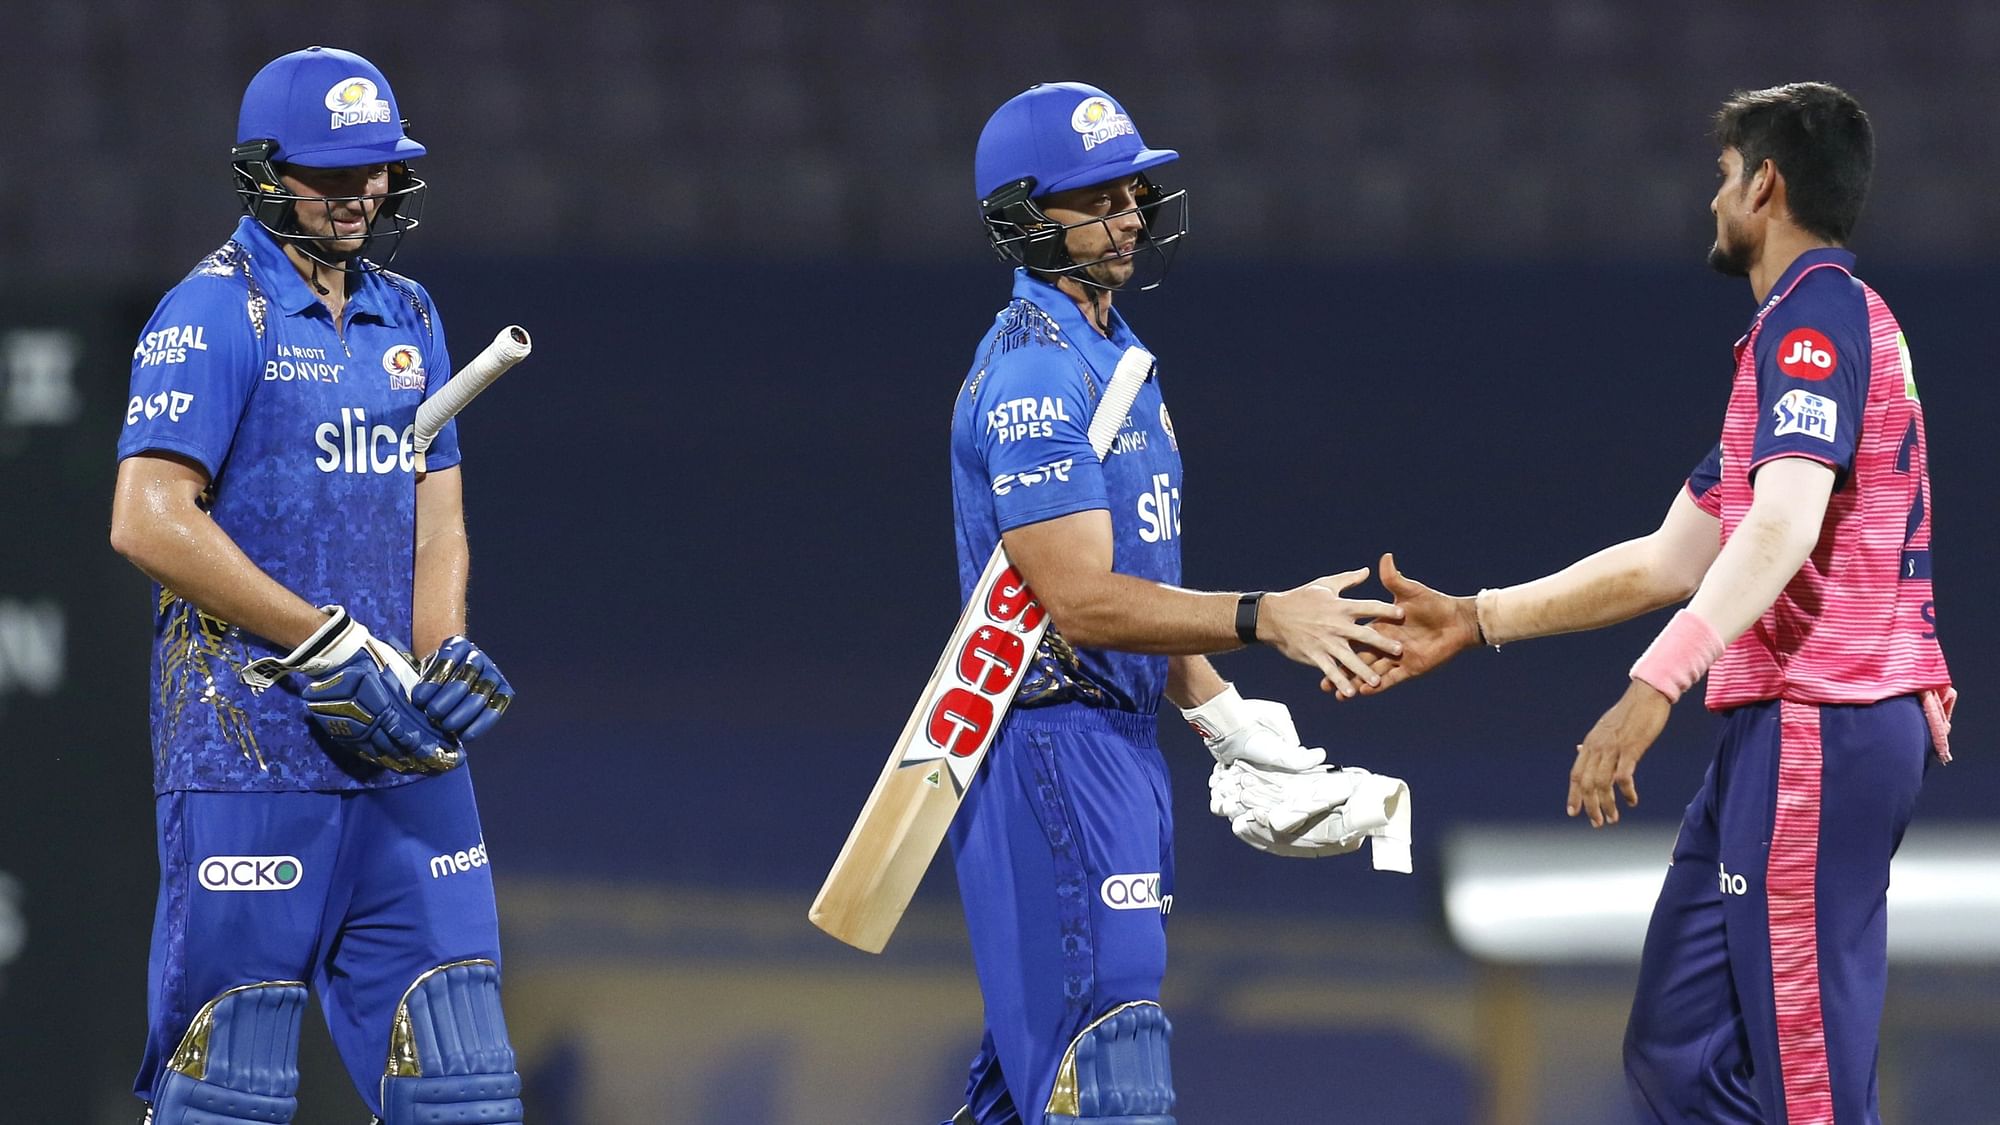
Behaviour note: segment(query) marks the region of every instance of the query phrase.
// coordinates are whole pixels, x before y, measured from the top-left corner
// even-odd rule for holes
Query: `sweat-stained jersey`
[[[415,518],[414,423],[417,407],[452,371],[436,309],[422,286],[388,271],[362,271],[348,302],[343,333],[269,234],[245,217],[232,237],[163,297],[137,344],[118,456],[163,452],[197,463],[210,478],[203,504],[222,530],[275,581],[316,605],[339,604],[383,640],[407,648],[411,632]],[[155,641],[149,690],[156,792],[338,790],[398,785],[417,779],[367,764],[319,740],[306,721],[296,687],[283,682],[256,696],[238,678],[245,663],[288,651],[197,610],[172,590],[156,587]],[[455,424],[447,424],[427,453],[432,472],[459,464]]]
[[[1827,464],[1839,474],[1816,548],[1770,609],[1727,649],[1708,674],[1707,705],[1715,711],[1772,698],[1801,703],[1867,703],[1949,685],[1950,677],[1936,636],[1931,563],[1931,517],[1924,421],[1903,333],[1884,301],[1851,273],[1853,254],[1832,248],[1806,252],[1784,272],[1736,348],[1736,368],[1721,443],[1688,479],[1689,491],[1702,509],[1719,518],[1725,543],[1749,512],[1755,470],[1772,459],[1803,456]]]
[[[1017,269],[1012,299],[980,342],[955,408],[951,434],[952,475],[961,598],[968,596],[1002,532],[1086,510],[1109,509],[1114,537],[1114,571],[1173,585],[1180,581],[1181,460],[1157,376],[1143,387],[1101,466],[1092,452],[1087,434],[1097,401],[1125,350],[1140,344],[1122,318],[1113,310],[1111,338],[1092,329],[1072,300],[1053,286]],[[1165,686],[1166,657],[1072,647],[1051,627],[1014,703],[1015,708],[1075,704],[1151,714],[1157,710]]]

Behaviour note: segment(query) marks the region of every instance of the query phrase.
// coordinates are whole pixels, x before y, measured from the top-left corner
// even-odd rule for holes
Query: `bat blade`
[[[1032,659],[1049,624],[1045,613],[1001,547],[997,544],[932,675],[809,912],[811,922],[833,937],[866,952],[880,953],[893,933],[937,851],[1020,686],[1027,662]],[[1093,414],[1088,433],[1096,457],[1104,458],[1142,387],[1155,371],[1152,356],[1134,347],[1123,355]]]
[[[932,675],[809,912],[809,920],[831,936],[870,953],[881,953],[913,896],[991,743],[1047,627],[1047,616],[997,545]]]

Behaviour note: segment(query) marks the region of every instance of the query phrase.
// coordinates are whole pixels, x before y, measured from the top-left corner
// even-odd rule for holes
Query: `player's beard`
[[[1707,255],[1707,265],[1725,276],[1738,278],[1747,277],[1750,271],[1751,259],[1750,249],[1740,231],[1726,224],[1719,231]]]
[[[1086,267],[1081,271],[1091,282],[1104,289],[1115,291],[1121,290],[1130,280],[1133,274],[1133,264],[1128,256],[1094,263]]]

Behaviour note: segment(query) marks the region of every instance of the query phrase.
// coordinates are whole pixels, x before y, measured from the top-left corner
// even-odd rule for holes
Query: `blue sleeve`
[[[1088,426],[1095,403],[1095,387],[1086,379],[1078,359],[1066,348],[1045,346],[1020,349],[996,358],[976,392],[973,417],[973,439],[993,494],[998,527],[1003,531],[1089,509],[1109,509],[1101,465],[1090,448]]]
[[[1692,500],[1704,511],[1711,515],[1720,516],[1720,494],[1715,490],[1721,479],[1721,447],[1719,442],[1688,476],[1686,486]]]
[[[228,456],[241,415],[260,377],[260,351],[249,320],[246,291],[235,278],[193,277],[167,292],[148,322],[134,349],[124,425],[116,451],[120,459],[147,452],[170,452],[197,462],[213,480]]]
[[[443,325],[435,303],[419,285],[416,292],[429,311],[430,336],[426,353],[426,398],[438,391],[454,372],[451,356],[447,350]],[[441,428],[425,457],[428,471],[436,471],[460,465],[462,459],[455,416]]]
[[[1775,458],[1801,456],[1832,466],[1843,483],[1853,463],[1867,393],[1871,363],[1866,302],[1856,282],[1840,269],[1824,268],[1811,271],[1768,315],[1757,340],[1756,363],[1760,417],[1748,473]]]

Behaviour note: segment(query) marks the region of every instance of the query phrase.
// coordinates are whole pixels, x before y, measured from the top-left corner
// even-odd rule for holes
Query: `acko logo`
[[[197,872],[202,888],[212,891],[283,891],[293,889],[302,880],[303,870],[301,862],[294,856],[212,856],[199,861]]]
[[[1837,368],[1837,352],[1829,338],[1817,331],[1809,328],[1798,328],[1787,334],[1781,341],[1777,350],[1778,365],[1787,376],[1816,381],[1829,377]]]
[[[1116,910],[1157,910],[1163,913],[1171,911],[1172,896],[1161,896],[1161,876],[1157,871],[1147,873],[1117,874],[1107,877],[1100,886],[1100,899],[1107,906]]]

